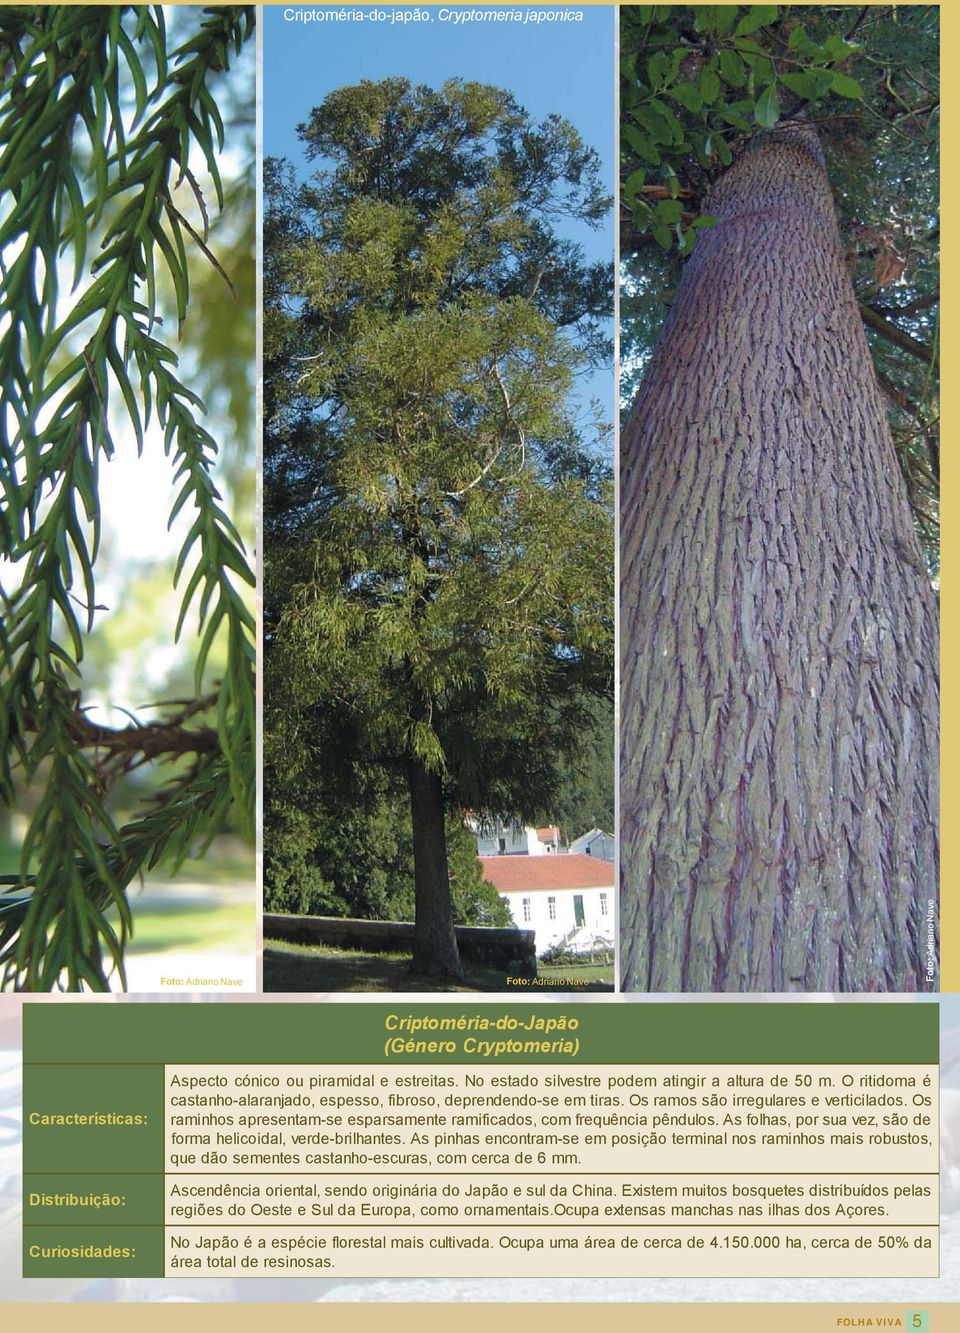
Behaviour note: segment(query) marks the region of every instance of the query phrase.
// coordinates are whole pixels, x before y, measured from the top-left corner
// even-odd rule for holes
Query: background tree
[[[862,11],[755,6],[747,10],[642,8],[630,16],[624,137],[632,152],[656,157],[654,182],[630,159],[632,211],[621,222],[637,244],[631,275],[637,353],[658,322],[647,301],[667,270],[644,279],[645,224],[662,255],[692,251],[625,427],[622,448],[622,562],[623,722],[621,826],[625,982],[635,989],[810,990],[934,989],[928,944],[937,893],[938,650],[932,529],[936,476],[926,469],[927,499],[910,513],[919,436],[928,463],[933,430],[915,383],[909,391],[924,426],[895,453],[879,387],[893,371],[888,349],[924,367],[925,392],[932,391],[932,331],[905,333],[851,284],[905,284],[912,261],[921,295],[894,301],[903,316],[926,322],[935,304],[933,180],[925,177],[935,145],[935,23],[928,12],[868,6]],[[885,203],[887,218],[869,217],[870,281],[860,256],[841,241],[825,166],[828,156],[848,185],[843,197]],[[893,176],[865,189],[867,155]],[[862,321],[882,339],[874,369]],[[651,108],[669,143],[653,148]],[[924,182],[908,203],[904,192],[914,175]],[[918,236],[914,252],[900,228]],[[862,218],[852,234],[868,238]]]
[[[559,824],[564,842],[568,844],[578,837],[596,827],[612,833],[615,828],[616,763],[615,758],[615,718],[612,698],[595,698],[590,701],[575,752],[564,759],[560,787],[544,814],[546,822]]]
[[[0,655],[0,788],[9,803],[30,783],[38,791],[17,875],[3,878],[13,892],[0,907],[0,956],[5,984],[25,989],[106,989],[111,966],[123,974],[123,950],[132,924],[125,889],[142,869],[184,857],[232,816],[249,832],[253,814],[253,620],[242,585],[253,582],[241,543],[213,482],[217,444],[202,423],[203,401],[177,374],[177,356],[169,344],[191,318],[196,255],[230,282],[214,251],[217,208],[225,204],[219,161],[224,150],[223,79],[253,31],[254,8],[228,6],[189,15],[168,32],[163,7],[9,6],[0,15],[0,145],[2,290],[0,294],[0,548],[5,559]],[[101,530],[100,466],[128,441],[133,448],[166,450],[178,485],[172,515],[193,513],[176,568],[182,591],[176,634],[192,623],[200,630],[192,695],[117,729],[90,718],[81,663],[100,612],[94,575]],[[126,775],[163,762],[135,817],[118,823],[113,795]],[[243,228],[218,230],[238,244]],[[222,679],[211,682],[213,661],[222,662]],[[227,380],[235,397],[242,376]]]
[[[610,266],[585,262],[581,248],[554,229],[565,216],[596,225],[608,211],[595,152],[557,115],[538,125],[501,89],[451,80],[436,92],[395,78],[331,93],[299,132],[322,169],[304,185],[280,162],[266,170],[266,708],[268,805],[318,768],[342,781],[370,764],[405,784],[411,814],[417,931],[414,966],[427,973],[459,975],[447,849],[447,819],[463,810],[518,816],[541,810],[560,781],[562,760],[575,744],[592,696],[610,692],[613,546],[608,467],[570,401],[576,372],[610,353],[603,325],[611,310]]]
[[[415,914],[413,840],[409,798],[399,783],[390,791],[383,770],[370,770],[366,785],[319,793],[309,784],[316,803],[308,810],[301,801],[274,799],[265,847],[265,878],[270,887],[268,910],[300,914],[411,921]],[[446,816],[445,833],[454,924],[511,926],[511,913],[491,884],[484,880],[475,839],[458,816]]]

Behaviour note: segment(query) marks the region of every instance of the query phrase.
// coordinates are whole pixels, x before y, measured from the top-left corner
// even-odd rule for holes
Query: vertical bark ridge
[[[720,179],[707,206],[718,222],[701,234],[623,434],[621,472],[622,616],[621,915],[625,988],[644,990],[928,990],[925,913],[938,892],[938,610],[923,564],[840,240],[820,147],[813,131],[797,127],[764,136]]]

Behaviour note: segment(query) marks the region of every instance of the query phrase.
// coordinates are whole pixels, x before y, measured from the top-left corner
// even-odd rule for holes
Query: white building
[[[613,862],[615,857],[615,841],[613,835],[605,832],[599,828],[595,828],[582,835],[571,843],[569,849],[571,853],[581,853],[606,861]]]
[[[556,825],[538,829],[517,824],[507,824],[497,821],[486,824],[479,823],[475,816],[468,816],[466,822],[476,835],[478,856],[540,856],[555,853],[560,850],[560,833]]]
[[[587,953],[600,945],[614,946],[614,867],[612,863],[579,852],[554,856],[480,856],[484,877],[492,884],[510,908],[514,923],[519,929],[534,929],[537,956],[558,945],[576,953]]]

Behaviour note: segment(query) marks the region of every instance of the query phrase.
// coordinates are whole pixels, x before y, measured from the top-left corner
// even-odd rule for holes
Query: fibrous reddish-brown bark
[[[622,572],[621,923],[623,985],[636,991],[936,990],[935,934],[938,864],[938,611],[921,556],[841,245],[821,150],[812,130],[789,126],[758,141],[725,173],[706,206],[718,222],[701,234],[621,441]]]

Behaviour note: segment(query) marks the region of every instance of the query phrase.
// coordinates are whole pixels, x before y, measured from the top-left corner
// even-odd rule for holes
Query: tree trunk
[[[707,205],[717,224],[701,234],[622,438],[622,577],[621,938],[625,989],[662,991],[935,990],[938,875],[938,611],[921,555],[840,240],[820,147],[812,130],[794,126],[765,136],[739,158],[716,186]]]
[[[412,758],[407,766],[413,829],[415,888],[415,937],[413,957],[413,970],[424,975],[459,978],[463,975],[455,936],[445,837],[442,785],[439,774],[428,771],[420,761]]]

